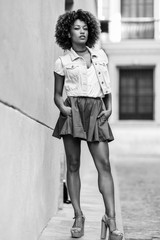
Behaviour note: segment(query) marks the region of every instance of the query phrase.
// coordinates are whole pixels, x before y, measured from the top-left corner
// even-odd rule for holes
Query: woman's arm
[[[71,108],[64,105],[63,96],[62,98],[63,93],[64,81],[65,77],[58,74],[54,72],[55,81],[54,94],[54,101],[56,105],[59,109],[60,111],[63,115],[67,116],[71,114]]]
[[[109,118],[112,113],[112,96],[110,92],[108,95],[107,93],[103,99],[104,105],[105,103],[106,110],[102,111],[99,115],[98,118],[103,117],[104,122],[105,121]]]
[[[110,92],[108,95],[107,93],[103,99],[106,109],[109,115],[108,118],[112,113],[112,96]]]

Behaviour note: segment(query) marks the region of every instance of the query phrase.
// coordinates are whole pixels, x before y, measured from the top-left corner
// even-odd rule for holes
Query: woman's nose
[[[84,29],[82,27],[80,30],[81,33],[84,33]]]

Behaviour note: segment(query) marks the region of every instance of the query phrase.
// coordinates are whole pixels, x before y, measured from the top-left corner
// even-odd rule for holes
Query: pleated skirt
[[[103,101],[101,98],[81,97],[67,97],[64,104],[71,107],[72,112],[71,116],[64,116],[61,112],[57,122],[52,136],[59,138],[59,139],[65,135],[71,135],[75,138],[79,138],[79,139],[88,141],[89,142],[97,142],[106,141],[110,142],[110,141],[114,140],[113,134],[109,124],[108,121],[103,122],[101,118],[97,118],[98,116],[101,112],[102,111],[106,109]]]

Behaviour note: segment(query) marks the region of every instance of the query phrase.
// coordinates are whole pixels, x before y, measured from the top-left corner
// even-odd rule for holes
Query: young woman
[[[69,193],[73,207],[75,216],[75,220],[71,230],[71,234],[73,238],[78,238],[84,235],[84,226],[85,218],[81,209],[80,200],[80,189],[81,185],[79,172],[80,162],[81,140],[86,140],[98,172],[98,182],[99,190],[103,197],[105,208],[105,214],[102,218],[101,238],[106,239],[106,231],[109,227],[110,236],[110,240],[121,240],[123,237],[122,233],[116,229],[115,213],[114,186],[110,167],[108,142],[114,140],[108,121],[112,111],[111,100],[111,92],[109,76],[107,67],[108,59],[104,51],[100,49],[96,51],[92,49],[99,37],[100,31],[99,21],[89,12],[81,10],[76,11],[68,12],[60,16],[57,22],[55,35],[57,44],[64,50],[68,50],[65,55],[58,58],[55,64],[54,77],[55,75],[55,84],[54,101],[60,111],[60,115],[55,128],[53,135],[58,138],[63,138],[67,162],[67,182]],[[64,87],[67,95],[65,102],[62,95]]]

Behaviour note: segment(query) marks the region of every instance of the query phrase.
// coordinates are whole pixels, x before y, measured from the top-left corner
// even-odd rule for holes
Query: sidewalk
[[[82,165],[81,167],[83,172],[81,194],[81,203],[84,214],[86,218],[85,227],[85,235],[80,239],[85,240],[100,240],[100,225],[101,219],[104,213],[104,208],[102,199],[101,195],[98,190],[97,179],[97,172],[94,165],[90,155],[86,147],[87,146],[82,145],[85,150],[82,151]],[[73,224],[73,211],[71,205],[64,204],[64,208],[57,213],[57,215],[52,218],[43,232],[39,240],[68,240],[74,239],[70,237],[70,229]],[[114,176],[115,188],[116,207],[117,221],[117,225],[119,229],[123,232],[123,228],[122,224],[121,213],[117,180],[115,171],[114,164],[111,164],[113,176]]]
[[[160,156],[146,156],[144,157],[130,156],[119,159],[117,157],[115,164],[119,182],[119,188],[121,200],[121,207],[123,223],[125,235],[125,239],[136,240],[142,239],[149,240],[160,240]]]

